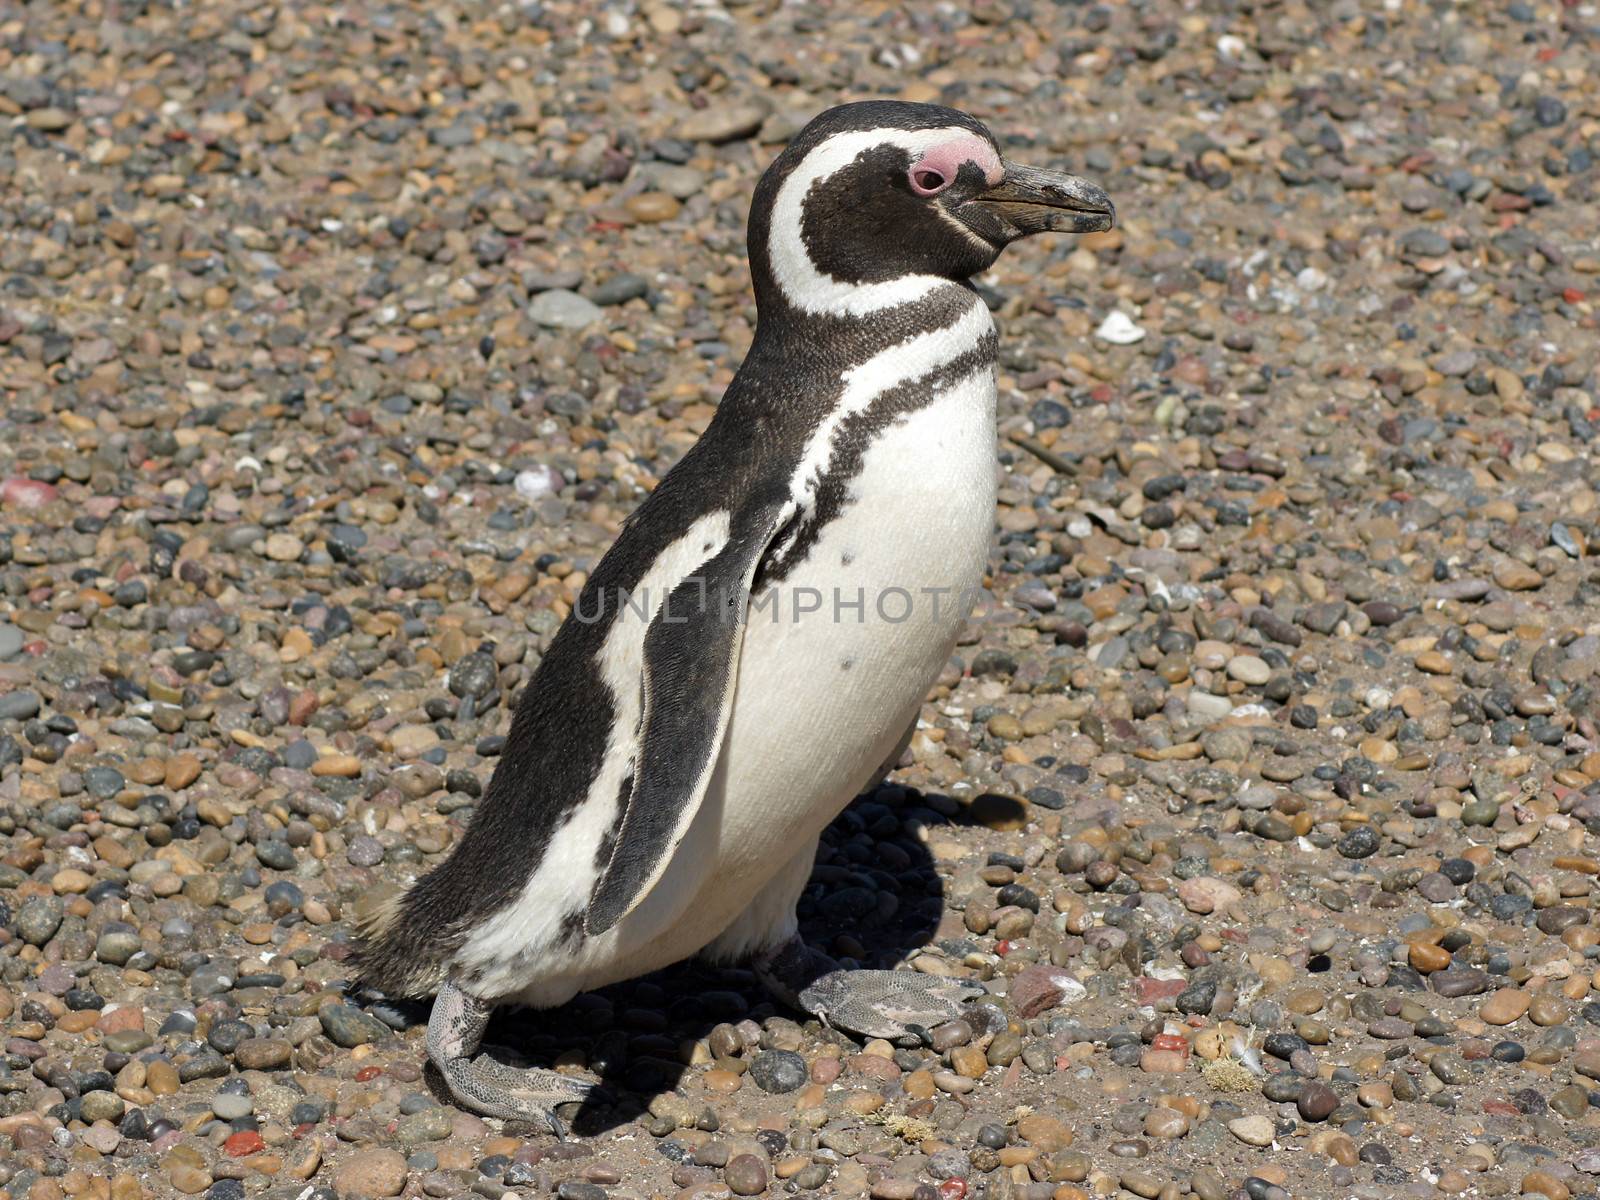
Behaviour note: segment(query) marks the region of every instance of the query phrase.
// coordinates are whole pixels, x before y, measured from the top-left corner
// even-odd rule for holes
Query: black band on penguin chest
[[[781,583],[806,561],[827,526],[842,515],[850,503],[851,488],[864,469],[867,452],[884,433],[903,418],[929,405],[942,391],[980,370],[993,368],[998,338],[989,330],[975,346],[928,373],[880,393],[867,407],[846,417],[833,436],[826,466],[815,482],[814,501],[757,575],[757,587]]]

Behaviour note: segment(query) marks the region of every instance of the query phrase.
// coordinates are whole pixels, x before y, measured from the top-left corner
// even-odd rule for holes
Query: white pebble
[[[1226,696],[1217,696],[1192,690],[1186,698],[1186,705],[1189,715],[1197,720],[1212,721],[1219,720],[1229,715],[1233,707],[1231,701]]]
[[[582,329],[601,320],[605,315],[600,308],[584,297],[568,289],[554,289],[539,293],[530,302],[527,309],[528,315],[535,323],[548,328],[571,329]]]
[[[1125,345],[1140,342],[1146,335],[1146,330],[1134,323],[1128,315],[1119,310],[1113,310],[1104,319],[1094,334],[1099,339],[1116,345]]]
[[[1270,668],[1264,660],[1253,655],[1238,655],[1228,662],[1226,669],[1229,676],[1248,685],[1257,685],[1264,684],[1270,676]]]
[[[552,467],[545,466],[525,470],[518,473],[513,483],[517,493],[525,499],[533,501],[555,493],[559,491],[563,481],[559,473]]]

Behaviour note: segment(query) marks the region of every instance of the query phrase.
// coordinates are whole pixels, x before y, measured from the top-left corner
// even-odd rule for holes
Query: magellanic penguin
[[[489,786],[453,854],[371,919],[357,957],[359,983],[388,997],[435,997],[426,1048],[458,1102],[485,1115],[555,1121],[554,1105],[591,1096],[596,1085],[551,1071],[514,1069],[477,1050],[494,1005],[558,1006],[579,993],[694,957],[749,964],[777,997],[856,1034],[893,1037],[956,1014],[969,986],[911,972],[845,971],[798,939],[796,909],[823,828],[897,757],[931,684],[947,661],[985,571],[995,503],[996,337],[987,308],[969,282],[1017,238],[1044,231],[1098,232],[1114,225],[1114,207],[1100,187],[1065,173],[1008,163],[982,123],[949,107],[875,100],[836,107],[813,119],[766,170],[754,192],[747,245],[759,316],[753,344],[705,433],[626,522],[526,687]]]

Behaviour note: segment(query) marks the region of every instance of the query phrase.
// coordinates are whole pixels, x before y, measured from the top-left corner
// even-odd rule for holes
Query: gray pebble
[[[405,1143],[442,1140],[449,1137],[453,1129],[454,1115],[452,1110],[435,1105],[401,1117],[396,1129],[396,1138]]]
[[[559,288],[538,293],[528,305],[528,317],[536,323],[550,328],[574,330],[583,329],[600,321],[603,317],[603,310],[591,301],[574,292]]]
[[[98,799],[109,799],[121,792],[125,785],[125,778],[117,769],[105,766],[94,766],[83,772],[84,787],[90,795]]]
[[[41,709],[41,698],[38,692],[31,689],[20,689],[0,695],[0,720],[22,720],[35,716]],[[0,654],[0,658],[10,656],[5,654]],[[0,629],[9,629],[14,627],[6,626]]]
[[[324,1004],[317,1012],[325,1035],[339,1047],[351,1048],[378,1040],[388,1036],[388,1028],[381,1022],[358,1009],[346,1004]]]
[[[603,306],[617,305],[634,299],[643,298],[649,290],[649,282],[643,275],[625,272],[614,275],[602,283],[590,289],[588,295],[595,304]]]
[[[211,1099],[211,1109],[218,1118],[231,1121],[250,1115],[254,1108],[253,1100],[249,1095],[219,1092]]]
[[[55,896],[34,896],[25,900],[18,911],[15,919],[17,934],[27,943],[36,946],[42,946],[49,942],[60,927],[64,918],[64,905],[62,900]]]
[[[763,1090],[770,1093],[786,1093],[796,1090],[806,1082],[808,1073],[805,1061],[799,1054],[784,1050],[767,1050],[758,1054],[751,1062],[749,1073],[753,1081]]]

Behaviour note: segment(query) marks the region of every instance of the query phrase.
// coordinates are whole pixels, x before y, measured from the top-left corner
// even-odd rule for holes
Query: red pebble
[[[1180,1035],[1170,1034],[1160,1034],[1153,1038],[1151,1044],[1153,1049],[1177,1051],[1184,1054],[1190,1053],[1191,1047],[1187,1039]]]
[[[1001,940],[995,944],[995,953],[1002,957],[1008,955],[1013,948],[1013,943],[1009,940]]]
[[[359,1082],[367,1082],[384,1074],[383,1068],[376,1066],[368,1066],[360,1069],[356,1072],[355,1079]]]
[[[1585,292],[1575,287],[1568,287],[1563,290],[1562,295],[1563,299],[1568,303],[1575,304],[1584,300],[1586,296]]]
[[[265,1149],[265,1143],[260,1134],[254,1131],[242,1131],[230,1135],[224,1142],[224,1152],[233,1157],[244,1157],[258,1153]]]
[[[0,502],[7,507],[24,510],[35,510],[43,507],[55,499],[59,493],[54,486],[44,482],[21,477],[10,477],[0,484]]]
[[[950,1177],[938,1184],[938,1190],[943,1200],[961,1200],[966,1194],[968,1187],[966,1180],[960,1177]]]
[[[1133,981],[1136,997],[1141,1005],[1153,1004],[1163,999],[1174,998],[1186,988],[1185,980],[1163,980],[1141,975]]]

